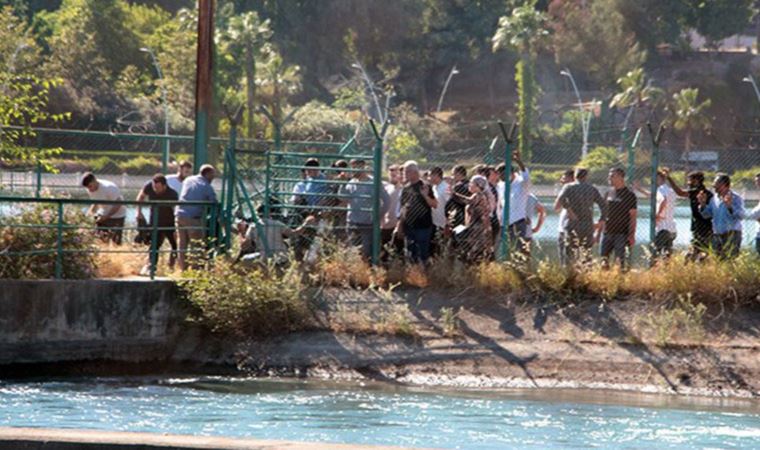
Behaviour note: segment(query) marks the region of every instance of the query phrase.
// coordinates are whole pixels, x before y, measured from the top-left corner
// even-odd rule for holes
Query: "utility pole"
[[[196,74],[195,103],[195,131],[194,166],[196,170],[208,161],[208,135],[209,117],[212,109],[213,91],[214,18],[215,0],[198,0],[198,25]]]

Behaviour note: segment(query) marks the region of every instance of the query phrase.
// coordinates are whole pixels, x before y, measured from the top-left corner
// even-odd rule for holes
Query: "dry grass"
[[[98,243],[98,252],[95,256],[96,262],[96,273],[98,278],[123,278],[137,276],[140,270],[147,262],[147,251],[143,253],[121,253],[128,250],[133,250],[137,252],[143,249],[126,245],[117,247],[104,243]],[[111,253],[108,251],[118,251],[119,253]]]

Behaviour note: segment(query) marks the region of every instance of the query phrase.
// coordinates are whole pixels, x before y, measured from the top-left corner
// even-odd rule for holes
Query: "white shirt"
[[[438,203],[436,208],[431,210],[433,224],[438,228],[444,228],[446,224],[447,220],[445,209],[446,204],[449,200],[449,196],[448,192],[449,186],[447,182],[442,180],[439,184],[434,186],[434,195]]]
[[[510,192],[510,205],[509,226],[520,220],[528,218],[526,212],[529,193],[528,189],[530,185],[530,178],[528,169],[526,168],[522,173],[516,174],[514,179],[511,183]]]
[[[497,197],[498,195],[496,212],[497,216],[500,226],[503,226],[503,216],[505,200],[504,194],[505,182],[500,180],[497,184]]]
[[[93,200],[122,201],[123,198],[117,185],[107,180],[98,179],[98,189],[93,192],[88,191],[89,198]],[[114,205],[106,204],[98,204],[96,212],[97,215],[103,216]],[[126,208],[122,204],[110,218],[124,218],[126,215]]]
[[[288,248],[284,240],[283,233],[287,226],[279,221],[264,218],[257,224],[250,224],[245,238],[249,239],[256,244],[256,251],[264,258],[274,257],[288,252]],[[263,227],[263,235],[267,245],[265,248],[261,240],[261,236],[256,226]]]
[[[746,218],[748,220],[760,220],[760,204],[759,204],[753,208],[748,214]],[[760,239],[760,226],[758,226],[757,232],[756,234],[756,238]]]
[[[173,175],[166,176],[167,184],[167,185],[179,195],[182,191],[183,181],[179,179],[179,175],[175,174]]]
[[[664,230],[672,233],[676,233],[675,211],[676,201],[676,195],[673,189],[666,183],[658,187],[656,195],[657,211],[660,211],[663,201],[665,204],[662,215],[664,218],[656,220],[656,231],[658,232]]]
[[[402,190],[402,188],[387,182],[383,182],[384,188],[390,199],[387,212],[382,218],[381,223],[381,229],[394,229],[397,225],[400,214],[400,197]]]
[[[527,238],[532,238],[533,234],[532,230],[533,218],[537,215],[537,211],[539,203],[539,199],[534,195],[530,194],[528,198],[526,205],[526,218],[528,222],[527,224],[525,236]]]

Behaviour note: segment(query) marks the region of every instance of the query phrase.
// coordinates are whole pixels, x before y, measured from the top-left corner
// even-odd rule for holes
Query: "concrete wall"
[[[91,360],[111,360],[127,362],[139,362],[166,358],[173,353],[176,339],[184,324],[185,313],[175,283],[168,281],[131,280],[47,280],[37,281],[1,280],[0,285],[0,365]]]

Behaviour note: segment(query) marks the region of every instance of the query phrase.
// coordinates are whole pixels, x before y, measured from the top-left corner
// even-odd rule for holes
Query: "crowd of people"
[[[365,160],[337,161],[324,168],[316,158],[307,159],[301,171],[301,181],[295,184],[289,199],[271,198],[269,209],[259,208],[257,222],[240,221],[237,228],[244,238],[238,259],[286,258],[292,249],[300,260],[315,260],[326,236],[358,248],[366,260],[372,255],[374,208],[379,206],[381,255],[385,262],[395,255],[423,264],[436,255],[449,254],[472,264],[497,258],[506,248],[521,261],[530,259],[533,236],[542,229],[548,210],[534,193],[529,170],[515,151],[511,165],[477,165],[469,171],[464,165],[455,165],[447,175],[439,166],[423,172],[415,161],[389,166],[378,200],[374,198],[374,180]],[[567,169],[559,180],[561,187],[552,207],[559,216],[558,243],[560,261],[565,265],[590,262],[594,244],[598,244],[603,264],[627,267],[636,241],[638,201],[635,190],[648,198],[652,193],[634,183],[629,187],[624,170],[616,167],[608,171],[609,190],[604,194],[588,180],[589,172],[586,168]],[[729,175],[717,174],[710,191],[706,186],[703,172],[689,172],[686,187],[678,186],[667,169],[661,169],[657,177],[655,221],[655,237],[652,247],[652,262],[671,257],[677,233],[675,209],[678,198],[689,198],[691,210],[691,240],[687,257],[698,262],[713,254],[722,260],[737,257],[741,246],[743,220],[760,220],[760,205],[747,211],[742,197],[732,189]],[[157,220],[157,249],[167,241],[171,248],[169,267],[187,268],[186,255],[193,241],[205,238],[205,207],[188,202],[217,201],[211,184],[217,171],[206,164],[193,176],[191,163],[181,162],[174,175],[157,174],[142,187],[135,201],[158,200],[178,202],[176,207],[166,206],[153,207],[148,221],[137,208],[138,229],[149,230]],[[94,203],[90,209],[102,238],[121,245],[126,211],[124,205]],[[88,173],[81,179],[92,200],[123,200],[117,185]],[[158,261],[148,260],[142,272],[148,272]],[[756,249],[760,254],[760,230],[756,238]],[[754,179],[760,189],[760,173]]]

